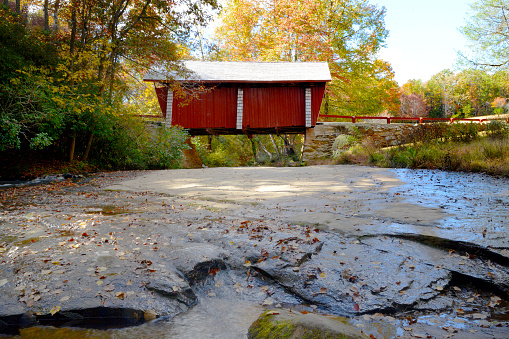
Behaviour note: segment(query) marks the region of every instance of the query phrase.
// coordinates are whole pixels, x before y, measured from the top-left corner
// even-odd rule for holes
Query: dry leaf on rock
[[[110,292],[114,290],[115,288],[115,286],[110,284],[108,286],[107,284],[104,288],[104,289],[106,292]]]
[[[53,315],[54,315],[60,311],[61,310],[61,306],[56,306],[54,307],[50,310],[50,314]]]

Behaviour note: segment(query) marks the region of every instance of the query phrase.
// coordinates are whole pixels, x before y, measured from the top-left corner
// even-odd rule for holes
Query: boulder
[[[324,339],[328,338],[343,339],[363,339],[370,338],[361,333],[353,326],[349,324],[347,319],[339,317],[312,313],[295,311],[283,309],[265,311],[250,327],[248,333],[248,338],[252,339],[287,338],[291,339],[306,338],[317,338]]]

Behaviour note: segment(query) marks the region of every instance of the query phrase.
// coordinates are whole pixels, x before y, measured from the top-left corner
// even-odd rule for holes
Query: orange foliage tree
[[[327,111],[331,114],[378,114],[386,111],[395,112],[399,111],[399,90],[390,64],[376,57],[388,33],[384,25],[385,9],[370,4],[365,0],[233,0],[226,5],[220,15],[221,23],[216,32],[219,48],[216,58],[224,60],[240,61],[325,61],[329,63],[333,80],[327,90]]]

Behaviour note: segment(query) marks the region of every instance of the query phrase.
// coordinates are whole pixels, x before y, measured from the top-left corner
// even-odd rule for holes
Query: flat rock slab
[[[505,313],[505,293],[508,288],[507,216],[509,183],[504,179],[431,171],[410,172],[351,166],[317,166],[298,168],[233,168],[115,173],[95,176],[79,182],[59,181],[48,185],[5,189],[0,192],[0,293],[0,317],[14,316],[22,324],[29,313],[41,320],[53,313],[57,316],[77,314],[100,308],[127,310],[148,319],[161,316],[186,324],[186,317],[211,317],[204,309],[232,309],[232,305],[243,305],[257,312],[249,321],[239,318],[236,323],[249,325],[264,306],[308,305],[330,313],[359,319],[379,312],[402,317],[399,323],[405,326],[406,317],[423,312],[476,321],[476,330],[502,324],[495,315]],[[473,193],[460,179],[475,182]],[[235,328],[231,338],[238,338],[241,326]],[[228,332],[229,324],[213,333]],[[170,333],[186,333],[185,327]],[[204,321],[195,321],[197,328]]]

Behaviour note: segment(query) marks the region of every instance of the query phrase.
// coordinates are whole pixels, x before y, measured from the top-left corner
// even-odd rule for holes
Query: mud
[[[405,337],[423,331],[433,337],[450,336],[483,338],[502,337],[508,333],[506,293],[509,289],[507,224],[509,213],[509,180],[481,175],[430,171],[388,170],[351,166],[317,166],[297,168],[243,168],[111,173],[73,181],[66,180],[40,186],[9,188],[1,191],[0,240],[0,320],[24,334],[23,327],[37,325],[70,326],[57,320],[59,316],[101,309],[125,309],[143,315],[143,320],[160,319],[135,328],[103,331],[100,336],[135,336],[137,332],[169,337],[212,337],[221,333],[232,338],[244,338],[250,325],[266,307],[290,307],[349,317],[358,328],[377,337]]]

